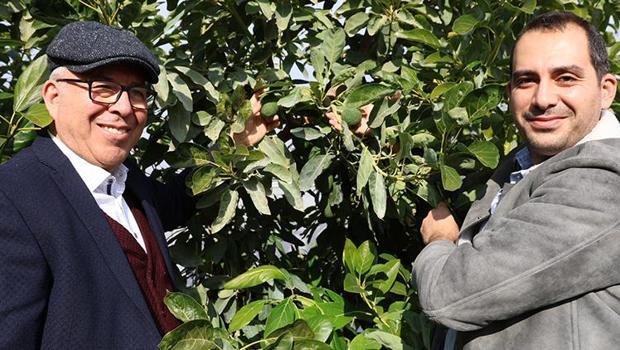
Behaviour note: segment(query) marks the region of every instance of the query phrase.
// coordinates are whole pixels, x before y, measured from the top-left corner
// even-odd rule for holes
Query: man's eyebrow
[[[552,72],[556,74],[559,73],[569,72],[582,76],[585,74],[585,70],[580,66],[576,65],[566,65],[568,66],[564,66],[554,67],[552,71]]]
[[[106,81],[116,83],[118,84],[112,77],[104,75],[95,75],[90,79]],[[147,86],[147,82],[144,82],[136,81],[129,84],[127,84],[127,86],[131,86],[140,87]]]
[[[554,74],[558,74],[568,72],[576,74],[582,76],[585,74],[585,70],[581,66],[577,65],[567,65],[561,66],[553,67],[551,71]],[[516,77],[525,76],[533,76],[538,74],[535,71],[527,69],[517,70],[512,73],[511,79],[515,79]]]
[[[525,69],[523,70],[517,70],[512,72],[511,79],[522,76],[529,76],[536,75],[536,73],[532,70]]]

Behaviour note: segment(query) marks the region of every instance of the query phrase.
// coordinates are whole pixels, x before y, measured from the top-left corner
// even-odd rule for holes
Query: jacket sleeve
[[[421,305],[430,318],[453,329],[467,331],[479,329],[494,321],[507,319],[596,290],[620,283],[620,270],[617,263],[620,256],[620,199],[620,160],[616,157],[605,158],[593,151],[586,156],[565,158],[540,171],[534,171],[524,180],[513,187],[499,205],[496,212],[470,244],[456,245],[448,241],[437,241],[428,245],[415,260],[413,269]],[[530,196],[522,204],[511,206],[510,200],[520,203],[515,197]]]
[[[0,191],[0,328],[3,332],[0,336],[0,349],[35,349],[40,347],[43,327],[50,289],[49,269],[36,240],[28,228],[28,224],[22,217],[6,196]]]

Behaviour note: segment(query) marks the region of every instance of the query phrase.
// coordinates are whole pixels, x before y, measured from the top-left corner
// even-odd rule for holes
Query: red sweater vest
[[[143,237],[148,254],[146,254],[142,248],[131,234],[123,226],[107,215],[105,215],[126,256],[159,330],[163,335],[181,324],[169,311],[163,301],[167,291],[172,291],[173,287],[165,265],[163,256],[145,215],[138,201],[126,193],[124,196],[139,227]]]

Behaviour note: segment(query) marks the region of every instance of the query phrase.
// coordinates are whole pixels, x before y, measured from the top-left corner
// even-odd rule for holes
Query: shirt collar
[[[620,124],[615,115],[610,109],[602,110],[600,119],[592,130],[575,145],[578,145],[590,141],[614,138],[620,138]],[[514,172],[510,174],[510,182],[514,184],[520,180],[542,163],[534,164],[533,162],[528,148],[524,147],[515,154],[515,159],[520,170]]]
[[[59,138],[50,133],[51,138],[61,151],[69,160],[91,193],[103,193],[117,197],[123,194],[125,187],[125,183],[127,176],[128,169],[123,163],[111,172],[111,173],[104,169],[88,162],[78,155],[72,150]]]

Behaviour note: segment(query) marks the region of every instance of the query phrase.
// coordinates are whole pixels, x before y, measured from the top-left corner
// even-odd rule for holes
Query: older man
[[[444,204],[432,210],[424,220],[421,230],[426,246],[413,264],[421,305],[430,318],[458,332],[449,331],[444,344],[437,344],[436,349],[613,349],[620,345],[620,224],[620,125],[609,109],[616,94],[617,80],[610,72],[605,45],[600,35],[589,23],[570,13],[552,12],[535,17],[520,34],[512,55],[512,75],[508,88],[513,119],[525,140],[525,146],[503,162],[488,183],[484,197],[474,203],[460,230]]]
[[[165,186],[146,177],[133,165],[124,162],[142,134],[153,98],[150,84],[157,81],[159,70],[156,58],[132,33],[93,22],[75,22],[64,27],[47,49],[51,74],[42,89],[43,100],[54,121],[48,133],[35,140],[34,144],[0,167],[0,327],[3,331],[0,340],[0,349],[155,349],[164,334],[179,324],[162,302],[167,290],[174,290],[173,271],[163,231],[182,225],[193,211],[193,202],[185,193],[183,179]],[[255,143],[278,122],[265,125],[257,114],[246,131],[234,137],[240,142]]]

